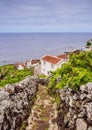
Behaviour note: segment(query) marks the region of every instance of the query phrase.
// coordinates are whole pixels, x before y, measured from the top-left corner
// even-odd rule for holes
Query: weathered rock
[[[28,116],[29,116],[30,110],[34,101],[34,96],[35,98],[38,87],[38,83],[40,83],[40,79],[32,77],[31,79],[31,77],[27,77],[26,79],[20,82],[13,85],[14,84],[10,85],[6,85],[3,89],[0,89],[0,130],[18,130],[20,128],[23,121],[27,120]],[[42,83],[42,80],[41,81]],[[44,84],[44,81],[43,82]]]
[[[59,90],[58,89],[58,93],[60,96],[60,104],[58,109],[59,109],[58,113],[57,122],[58,125],[60,130],[89,130],[92,128],[92,83],[88,83],[88,84],[80,86],[80,89],[77,91],[71,89],[67,87],[63,88],[65,89]]]
[[[83,119],[77,119],[76,124],[76,130],[87,130],[87,125],[84,121]]]

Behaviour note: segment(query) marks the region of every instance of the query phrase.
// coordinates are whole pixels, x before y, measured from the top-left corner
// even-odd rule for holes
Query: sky
[[[0,32],[92,32],[92,0],[0,0]]]

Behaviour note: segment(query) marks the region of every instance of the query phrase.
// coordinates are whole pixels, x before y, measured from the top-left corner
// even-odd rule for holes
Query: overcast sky
[[[0,0],[0,32],[92,32],[92,0]]]

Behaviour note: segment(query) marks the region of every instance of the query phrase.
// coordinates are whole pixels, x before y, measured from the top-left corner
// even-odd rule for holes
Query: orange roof
[[[32,59],[31,63],[34,64],[41,62],[40,61],[40,59]]]
[[[65,54],[61,54],[63,55],[58,55],[57,57],[62,59],[66,59],[67,57],[67,55]]]
[[[60,58],[48,55],[45,56],[41,59],[48,62],[49,62],[53,64],[57,64],[61,59]]]
[[[26,64],[20,63],[17,62],[15,65],[15,67],[18,67],[20,65],[23,67],[27,67],[24,65]]]

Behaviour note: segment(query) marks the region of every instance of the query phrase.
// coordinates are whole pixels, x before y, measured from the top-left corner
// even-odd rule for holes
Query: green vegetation
[[[0,87],[1,87],[7,84],[12,83],[18,82],[22,80],[27,76],[29,75],[33,75],[33,68],[30,69],[18,70],[13,66],[15,65],[7,65],[3,66],[0,66]]]
[[[54,93],[56,89],[60,89],[65,87],[66,86],[70,87],[70,88],[78,90],[76,89],[78,89],[80,85],[86,84],[88,82],[92,82],[92,51],[88,52],[81,52],[77,54],[70,54],[68,63],[63,64],[62,67],[53,72],[50,73],[52,73],[52,77],[50,79],[49,87],[53,93]]]
[[[87,47],[88,47],[92,46],[92,39],[91,39],[87,41],[86,46]]]
[[[49,77],[43,74],[39,74],[38,77],[41,78],[47,78]]]

